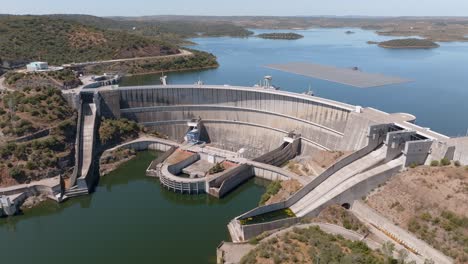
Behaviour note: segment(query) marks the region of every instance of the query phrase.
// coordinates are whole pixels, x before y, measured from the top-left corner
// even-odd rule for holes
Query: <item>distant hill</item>
[[[127,33],[123,31],[103,29],[104,25],[100,27],[92,26],[91,20],[85,24],[63,19],[57,16],[8,16],[2,15],[0,19],[0,61],[6,64],[36,60],[47,61],[51,64],[61,64],[65,63],[136,57],[165,55],[179,53],[177,46],[168,44],[156,39]],[[105,22],[96,18],[95,24]]]
[[[436,43],[432,41],[424,39],[409,38],[407,39],[397,39],[381,42],[377,45],[384,48],[403,49],[423,49],[436,48],[440,46]]]
[[[184,20],[172,20],[168,21],[150,17],[110,17],[106,18],[87,15],[53,15],[53,17],[62,19],[75,21],[87,25],[89,25],[103,29],[123,30],[133,34],[137,34],[150,37],[155,37],[160,39],[177,41],[182,42],[184,38],[201,36],[210,37],[224,36],[241,37],[246,37],[254,33],[230,22],[212,21]]]

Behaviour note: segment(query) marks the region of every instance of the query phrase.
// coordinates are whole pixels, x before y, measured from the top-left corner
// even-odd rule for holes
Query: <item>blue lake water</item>
[[[191,40],[199,44],[193,48],[210,52],[216,55],[220,64],[220,68],[209,70],[168,74],[170,84],[195,83],[199,78],[207,84],[223,84],[251,86],[259,82],[264,75],[273,75],[274,83],[284,90],[296,92],[306,91],[310,85],[317,96],[328,98],[357,105],[374,107],[389,112],[406,112],[416,115],[418,124],[429,127],[436,131],[452,136],[465,135],[468,127],[468,43],[441,43],[441,48],[426,50],[397,50],[380,48],[376,45],[368,45],[367,41],[381,41],[391,39],[395,37],[379,36],[372,31],[343,28],[339,29],[314,29],[292,31],[304,35],[304,39],[294,40],[269,40],[252,37],[248,38],[196,38]],[[357,66],[364,71],[411,79],[414,82],[374,88],[363,89],[264,68],[268,63],[307,62],[344,67]],[[125,79],[123,85],[136,84],[159,84],[159,74],[150,76],[136,76]],[[255,30],[255,34],[267,32],[280,32],[276,30]],[[348,30],[352,30],[356,34],[344,34]]]

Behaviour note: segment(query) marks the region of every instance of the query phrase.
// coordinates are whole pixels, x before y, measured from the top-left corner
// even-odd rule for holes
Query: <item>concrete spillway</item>
[[[333,190],[339,187],[343,183],[357,175],[383,163],[386,157],[387,152],[387,148],[383,146],[339,170],[331,176],[328,179],[291,206],[290,207],[293,212],[299,217],[304,216],[311,212],[317,208],[316,201]]]
[[[79,126],[78,131],[76,149],[77,154],[76,157],[76,168],[71,180],[69,188],[65,191],[65,196],[70,197],[88,194],[95,181],[93,171],[93,165],[95,137],[97,117],[97,109],[95,103],[81,103]]]
[[[82,159],[82,165],[80,177],[86,177],[91,167],[94,140],[94,136],[96,117],[96,108],[95,104],[92,103],[88,104],[83,104],[83,127],[82,140],[83,144]]]

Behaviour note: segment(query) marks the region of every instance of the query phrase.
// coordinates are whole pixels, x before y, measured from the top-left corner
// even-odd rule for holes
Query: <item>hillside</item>
[[[14,64],[19,62],[35,60],[47,61],[53,65],[74,62],[80,62],[124,58],[175,54],[179,52],[176,46],[166,44],[153,38],[148,38],[120,31],[102,29],[72,21],[46,16],[0,16],[0,61]]]
[[[393,177],[388,183],[377,189],[367,197],[367,204],[395,223],[399,226],[408,230],[417,236],[445,254],[455,259],[455,263],[468,263],[468,203],[468,167],[452,166],[420,166],[401,173]]]
[[[187,42],[184,38],[196,37],[200,36],[209,37],[227,36],[238,37],[245,37],[254,33],[241,27],[228,22],[206,21],[197,21],[196,19],[187,21],[183,20],[168,21],[156,20],[149,17],[120,17],[106,18],[87,15],[53,15],[53,17],[77,22],[102,29],[119,30],[134,34],[156,38],[160,40],[171,40],[177,43],[182,43]]]
[[[440,46],[436,43],[429,40],[423,39],[410,38],[406,39],[397,39],[381,42],[377,45],[384,48],[399,49],[423,49],[436,48]]]
[[[319,227],[311,227],[306,229],[294,228],[293,230],[286,233],[261,242],[256,248],[243,257],[240,263],[247,264],[259,263],[263,264],[284,263],[370,263],[380,263],[384,264],[389,263],[402,263],[378,251],[371,250],[364,242],[347,240],[340,236],[336,236],[325,233]]]
[[[63,98],[60,90],[52,87],[35,87],[37,88],[5,93],[0,101],[0,186],[9,186],[55,176],[59,174],[64,174],[73,164],[73,149],[75,140],[76,120],[76,115]],[[24,136],[30,136],[34,133],[38,139],[30,138],[24,138]]]

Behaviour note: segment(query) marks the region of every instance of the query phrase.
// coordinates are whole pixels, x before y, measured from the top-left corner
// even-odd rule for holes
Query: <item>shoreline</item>
[[[435,46],[392,46],[377,44],[379,47],[387,49],[433,49],[441,47],[439,45]]]
[[[122,77],[126,78],[124,77],[129,77],[138,76],[155,74],[167,72],[166,73],[174,72],[193,71],[198,70],[215,69],[219,67],[220,66],[219,64],[215,66],[211,66],[197,67],[187,68],[171,70],[164,70],[152,71],[143,73],[139,73],[127,74]]]

